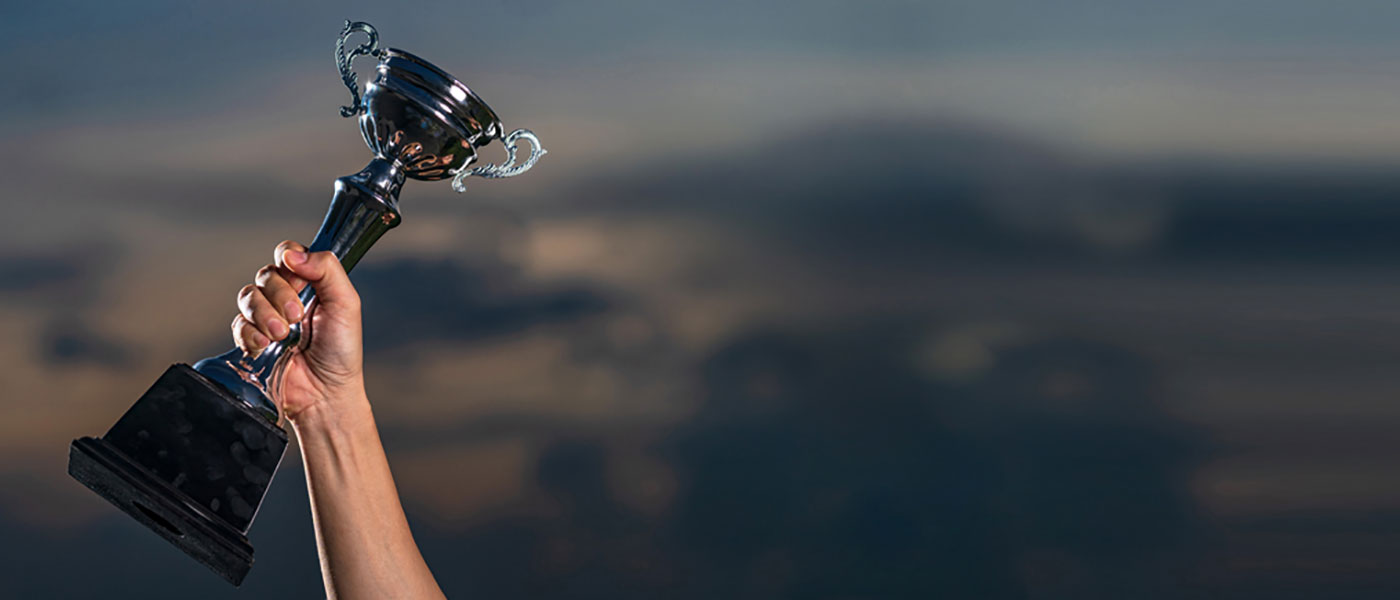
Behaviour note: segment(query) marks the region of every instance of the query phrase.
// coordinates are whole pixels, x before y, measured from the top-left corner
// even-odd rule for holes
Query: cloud
[[[1382,261],[1400,254],[1400,241],[1390,233],[1400,226],[1400,216],[1389,199],[1400,193],[1400,181],[1384,169],[1355,165],[1313,165],[1095,160],[1030,136],[1009,133],[985,123],[962,121],[888,121],[876,120],[794,134],[703,159],[655,163],[598,177],[561,211],[621,217],[684,215],[751,229],[769,240],[784,240],[811,256],[832,254],[890,263],[925,260],[934,253],[1008,262],[1030,257],[1080,260],[1087,256],[1139,255],[1139,259],[1178,261],[1231,260]],[[840,158],[838,170],[812,169],[829,161],[829,140],[862,138],[880,141]]]
[[[365,300],[373,392],[392,456],[404,462],[404,491],[425,549],[450,589],[566,596],[581,579],[650,597],[681,588],[703,598],[735,590],[766,598],[816,588],[879,596],[906,590],[1012,595],[1022,588],[1065,591],[1059,572],[1123,598],[1173,580],[1152,565],[1193,566],[1197,530],[1217,525],[1200,514],[1187,479],[1210,445],[1177,418],[1261,402],[1280,371],[1250,362],[1285,356],[1309,366],[1294,375],[1316,385],[1381,353],[1345,346],[1384,332],[1318,327],[1261,351],[1258,342],[1287,338],[1242,297],[1267,299],[1271,288],[1174,274],[1205,255],[1255,265],[1286,243],[1336,245],[1339,265],[1381,248],[1389,179],[1372,173],[1347,178],[1314,170],[1206,171],[1174,165],[1095,161],[1056,146],[975,123],[863,122],[694,156],[626,167],[579,185],[576,196],[521,205],[524,257],[458,244],[460,209],[424,203],[422,237],[388,242],[353,274]],[[119,341],[171,312],[148,316],[149,291],[171,282],[124,257],[116,276],[56,252],[40,271],[15,258],[11,293],[29,306],[102,281],[109,291],[133,308],[20,331],[64,365],[114,365],[133,354]],[[124,241],[143,264],[177,265],[181,310],[230,307],[234,262],[266,260],[245,249],[249,230],[272,235],[272,217],[254,217],[258,225],[191,216],[188,228],[157,220]],[[130,572],[103,574],[115,585],[175,572],[152,597],[200,588],[202,573],[171,551],[171,562],[144,562],[140,529],[106,521],[69,539],[88,545],[70,561]],[[314,549],[308,543],[303,496],[279,491],[284,513],[264,512],[254,542],[294,544],[295,552],[261,554],[268,583],[314,586]],[[110,423],[74,409],[123,385],[134,393],[103,400],[115,415],[155,373],[117,376],[107,369],[74,369],[70,396],[42,413],[55,420]],[[827,141],[872,135],[885,142],[851,158],[847,171],[822,170]],[[14,420],[17,462],[69,432]],[[1177,391],[1238,370],[1246,381],[1216,405]],[[952,345],[938,343],[945,325],[975,318],[1006,324],[1012,337],[965,331]],[[36,354],[15,352],[28,368],[25,390],[63,391]],[[158,246],[204,244],[239,257],[213,263]],[[1121,201],[1123,213],[1085,224],[1083,207]],[[206,331],[162,330],[177,346],[222,330],[223,317]],[[39,589],[82,595],[98,582],[64,580]],[[618,454],[659,455],[646,469],[624,468]],[[44,572],[37,558],[11,563],[15,577]],[[1308,297],[1290,296],[1267,304],[1306,312]],[[24,466],[9,475],[61,477],[60,470]],[[58,556],[66,544],[51,535],[34,552]],[[35,529],[6,521],[7,535],[39,536]],[[1361,300],[1342,297],[1333,310],[1349,314]],[[273,489],[300,488],[288,470]],[[35,408],[16,402],[9,409],[32,420]],[[949,363],[972,346],[975,360]],[[1104,235],[1121,224],[1132,236]],[[476,478],[490,489],[463,491]],[[454,461],[481,461],[454,473]],[[1104,573],[1131,573],[1125,584]]]
[[[58,319],[48,325],[41,335],[39,353],[42,361],[51,366],[59,366],[89,363],[110,368],[120,368],[128,366],[133,363],[132,348],[127,344],[96,332],[88,325],[72,319]]]
[[[554,289],[532,289],[483,269],[475,269],[451,259],[401,258],[393,260],[366,264],[355,270],[354,278],[363,298],[366,312],[374,315],[365,323],[367,344],[389,358],[397,348],[415,343],[438,342],[472,343],[482,339],[519,333],[535,326],[570,322],[605,312],[611,304],[599,291],[583,286],[559,286]]]
[[[74,308],[89,304],[103,272],[116,260],[120,253],[114,242],[100,243],[84,241],[69,246],[61,245],[43,249],[24,249],[16,252],[0,254],[0,301],[31,307],[58,308],[63,307]]]

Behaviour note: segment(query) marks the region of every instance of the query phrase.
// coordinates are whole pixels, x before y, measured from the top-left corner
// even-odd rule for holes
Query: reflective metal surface
[[[465,177],[478,176],[486,179],[513,177],[529,170],[539,159],[547,153],[533,132],[526,129],[517,129],[501,140],[507,152],[507,160],[500,165],[489,163],[485,165],[462,170],[454,177],[452,185],[454,190],[460,193],[465,191]],[[516,142],[522,138],[531,144],[531,152],[528,158],[520,165],[515,165],[518,148]]]
[[[361,172],[337,179],[331,206],[309,250],[334,252],[348,272],[383,234],[399,224],[398,195],[406,178],[430,181],[454,177],[454,190],[463,191],[461,180],[469,175],[490,178],[510,177],[530,169],[545,152],[533,133],[519,129],[506,136],[499,117],[467,86],[425,60],[398,49],[378,49],[378,32],[365,22],[347,22],[337,42],[336,59],[341,78],[351,91],[353,105],[341,108],[342,117],[359,116],[360,131],[375,157]],[[237,349],[196,362],[194,369],[222,386],[270,420],[277,423],[280,414],[274,397],[279,394],[280,375],[288,358],[308,341],[311,333],[297,323],[287,338],[270,346],[254,358]],[[379,58],[375,76],[361,98],[349,63],[363,54]],[[507,155],[505,164],[468,169],[477,159],[477,148],[504,137]],[[526,139],[533,147],[525,163],[515,165],[517,139]],[[349,35],[365,33],[370,40],[347,53],[343,50]],[[308,310],[303,323],[309,322],[315,293],[309,286],[300,295]]]
[[[347,20],[337,41],[335,54],[337,66],[344,84],[348,89],[351,95],[351,103],[340,108],[340,114],[344,117],[351,117],[363,111],[358,85],[358,77],[350,68],[355,57],[366,55],[378,57],[382,53],[378,48],[378,33],[372,26],[364,22],[352,22]],[[347,55],[344,49],[346,43],[351,35],[357,32],[365,33],[369,38],[367,42],[355,48]]]
[[[404,181],[403,173],[395,163],[376,157],[359,173],[337,179],[331,205],[319,231],[308,248],[311,252],[332,251],[339,259],[348,272],[383,234],[399,224],[401,218],[397,208],[398,194]],[[256,357],[247,356],[241,349],[235,348],[223,354],[201,360],[193,366],[195,370],[215,381],[274,422],[278,421],[278,409],[272,396],[278,388],[285,361],[310,336],[302,335],[308,318],[301,323],[290,325],[288,337],[273,343]],[[315,293],[313,288],[307,287],[300,293],[300,299],[309,312]]]

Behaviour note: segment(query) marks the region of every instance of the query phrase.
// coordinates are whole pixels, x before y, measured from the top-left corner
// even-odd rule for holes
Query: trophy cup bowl
[[[368,87],[364,101],[366,112],[360,119],[361,131],[367,143],[377,156],[393,157],[407,177],[428,181],[446,178],[476,160],[476,148],[503,136],[500,120],[491,109],[464,84],[427,62],[409,53],[395,49],[387,49],[377,69],[377,78]]]
[[[76,479],[232,583],[239,586],[253,564],[253,549],[246,536],[288,443],[275,399],[286,359],[307,343],[313,332],[303,329],[316,305],[310,285],[299,295],[308,315],[284,339],[273,343],[254,358],[237,349],[187,365],[173,364],[101,438],[83,437],[71,443],[68,472]],[[462,192],[465,177],[508,178],[528,170],[545,152],[532,132],[521,129],[504,136],[502,124],[490,107],[460,81],[418,56],[396,49],[377,49],[378,34],[369,24],[347,22],[337,45],[337,63],[353,102],[340,110],[343,117],[359,115],[360,131],[375,157],[357,173],[336,179],[331,204],[309,251],[332,251],[349,272],[376,240],[399,224],[398,195],[406,178],[430,181],[454,177],[453,188]],[[362,100],[349,62],[362,54],[377,57],[379,62]],[[509,157],[504,164],[469,168],[478,159],[477,148],[500,139]],[[532,154],[520,165],[515,165],[516,141],[529,140]],[[344,43],[354,33],[365,33],[371,41],[345,53]]]

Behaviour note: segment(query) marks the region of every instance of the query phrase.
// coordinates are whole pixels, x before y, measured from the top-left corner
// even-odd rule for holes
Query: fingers
[[[232,325],[233,336],[236,344],[245,354],[254,357],[258,356],[271,342],[264,334],[241,314],[237,314],[234,319]]]
[[[295,241],[287,240],[278,244],[274,251],[274,264],[281,269],[281,273],[285,279],[298,294],[306,286],[306,281],[298,276],[289,269],[285,261],[285,256],[288,251],[306,252],[307,248],[303,245]]]
[[[295,275],[307,281],[316,291],[318,303],[323,306],[356,311],[360,309],[360,299],[338,258],[331,252],[323,252],[309,253],[302,249],[290,249],[283,253],[283,262]]]
[[[289,326],[284,316],[273,305],[256,284],[250,284],[243,287],[238,294],[238,306],[242,317],[251,323],[259,333],[272,340],[281,340],[289,333]]]
[[[269,302],[281,315],[288,324],[299,322],[302,318],[303,308],[296,291],[281,272],[285,270],[274,265],[267,265],[260,269],[255,277],[255,283],[264,296]]]
[[[266,265],[256,273],[255,282],[242,288],[238,295],[239,314],[232,323],[234,338],[243,352],[256,356],[271,343],[285,339],[290,330],[290,325],[300,322],[305,316],[306,311],[297,294],[309,284],[317,291],[317,302],[324,307],[353,311],[358,316],[360,300],[340,262],[331,252],[310,253],[305,246],[293,241],[283,241],[274,250],[274,264]]]

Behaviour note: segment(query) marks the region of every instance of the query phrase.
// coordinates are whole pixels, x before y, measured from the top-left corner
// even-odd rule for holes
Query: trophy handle
[[[373,26],[365,22],[353,22],[346,20],[345,25],[337,40],[336,49],[336,63],[343,82],[350,92],[352,100],[350,105],[340,107],[341,117],[352,117],[366,110],[360,99],[357,74],[351,69],[351,63],[357,57],[367,55],[379,58],[383,51],[378,48],[378,32]],[[369,38],[367,42],[352,49],[347,56],[345,49],[345,45],[349,37],[357,32],[365,33]]]
[[[516,129],[501,140],[507,154],[507,160],[500,165],[489,163],[482,166],[461,170],[453,178],[452,186],[455,192],[465,192],[464,180],[468,177],[477,176],[488,179],[513,177],[529,170],[541,157],[547,153],[534,133],[527,129]],[[515,164],[518,149],[516,142],[522,139],[528,141],[532,147],[529,157],[519,165]]]

